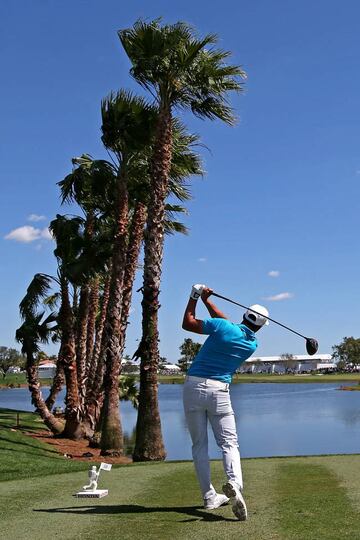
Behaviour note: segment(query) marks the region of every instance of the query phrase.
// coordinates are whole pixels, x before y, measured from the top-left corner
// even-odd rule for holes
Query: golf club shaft
[[[264,316],[262,314],[253,309],[243,305],[228,298],[214,292],[211,295],[217,297],[234,304],[241,307],[245,309],[252,309],[250,310],[262,316]],[[267,319],[297,335],[307,340],[308,338],[287,326],[269,317],[266,317]]]

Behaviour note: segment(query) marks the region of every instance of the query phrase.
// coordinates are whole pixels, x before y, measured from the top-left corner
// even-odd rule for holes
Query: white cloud
[[[52,238],[48,228],[40,229],[32,226],[26,225],[15,229],[5,236],[5,239],[23,243],[30,243],[37,240],[42,239],[51,240]]]
[[[281,273],[277,270],[272,270],[268,272],[268,276],[273,277],[278,277],[280,274]]]
[[[25,225],[27,226],[20,227],[13,230],[7,235],[6,234],[5,239],[25,243],[29,243],[39,239],[41,236],[41,230],[35,228],[31,226]]]
[[[264,297],[264,300],[271,301],[280,301],[292,298],[294,297],[294,294],[289,292],[282,292],[284,293],[279,293],[279,294],[267,297]]]
[[[46,220],[46,216],[42,215],[32,214],[30,214],[27,219],[32,222],[37,222]]]
[[[201,263],[207,262],[207,258],[202,257],[197,259],[198,262],[203,262]]]

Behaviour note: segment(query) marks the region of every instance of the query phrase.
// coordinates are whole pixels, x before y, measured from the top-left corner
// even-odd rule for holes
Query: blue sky
[[[118,1],[7,0],[0,4],[1,114],[0,174],[2,190],[0,220],[1,266],[0,345],[14,346],[14,332],[19,324],[18,304],[35,272],[55,273],[54,245],[47,237],[47,225],[57,212],[71,212],[71,208],[60,208],[57,184],[71,169],[71,158],[85,152],[99,158],[107,156],[100,143],[100,100],[109,93],[122,87],[137,89],[128,74],[129,65],[115,32],[132,24],[138,17],[151,18],[162,16],[168,23],[183,19],[193,24],[200,33],[218,32],[222,48],[233,51],[233,62],[241,64],[248,74],[245,93],[232,99],[240,121],[234,129],[216,122],[188,119],[189,129],[198,132],[211,151],[203,150],[206,172],[205,179],[195,179],[187,224],[191,231],[189,237],[170,237],[166,243],[160,317],[161,354],[174,363],[179,357],[179,345],[188,334],[180,329],[183,311],[192,282],[207,283],[217,291],[244,304],[265,303],[272,317],[320,341],[320,353],[326,353],[345,336],[357,336],[360,322],[359,295],[359,193],[360,171],[359,136],[360,115],[359,32],[360,4],[354,0],[342,1],[224,0],[220,4],[202,1],[133,1],[130,6]],[[260,333],[258,355],[305,352],[302,340],[272,324]],[[140,334],[140,294],[135,292],[127,352],[133,354]],[[243,311],[223,303],[219,303],[233,321],[240,319]],[[198,316],[206,316],[202,306]]]

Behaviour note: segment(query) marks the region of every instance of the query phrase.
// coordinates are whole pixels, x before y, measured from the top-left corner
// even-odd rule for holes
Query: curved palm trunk
[[[124,278],[123,293],[120,328],[120,351],[121,357],[123,352],[125,344],[128,321],[131,305],[133,285],[134,283],[141,246],[146,222],[147,214],[146,206],[139,201],[136,205],[130,229],[128,246],[127,251],[126,264]]]
[[[63,436],[73,439],[77,439],[82,438],[83,434],[81,423],[81,412],[78,388],[74,332],[73,325],[73,314],[69,300],[68,285],[66,278],[61,277],[61,298],[62,302],[59,317],[61,325],[62,335],[62,340],[60,354],[65,376],[67,392],[66,397],[65,419],[66,421]]]
[[[139,405],[136,430],[136,444],[133,456],[134,461],[163,460],[166,456],[162,436],[158,400],[157,371],[159,361],[158,336],[158,322],[159,296],[163,255],[165,202],[168,190],[168,178],[171,164],[172,146],[172,132],[171,113],[169,109],[161,108],[159,115],[152,165],[152,187],[151,198],[148,213],[147,228],[145,236],[145,251],[142,308],[143,308],[142,339],[136,355],[141,358],[140,373],[140,386]]]
[[[61,390],[65,381],[64,371],[60,357],[57,361],[56,371],[49,394],[45,402],[47,407],[51,411],[55,403],[57,396]]]
[[[117,182],[117,197],[116,201],[117,207],[116,232],[114,240],[114,248],[112,260],[112,271],[110,289],[110,296],[104,330],[104,344],[105,364],[103,418],[101,440],[101,455],[123,455],[123,436],[119,408],[119,395],[118,378],[121,366],[120,347],[120,322],[122,302],[122,290],[126,260],[128,213],[128,194],[123,163]]]
[[[32,398],[32,404],[36,407],[37,411],[45,424],[52,432],[54,434],[59,434],[64,431],[64,423],[53,415],[48,408],[42,396],[41,387],[38,378],[38,371],[35,360],[31,352],[26,352],[27,361],[26,364],[26,370],[28,385]]]

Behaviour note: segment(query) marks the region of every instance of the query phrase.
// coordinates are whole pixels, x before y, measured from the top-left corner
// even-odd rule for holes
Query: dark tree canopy
[[[195,342],[190,338],[186,338],[180,347],[180,351],[182,355],[178,362],[179,365],[182,371],[185,372],[187,371],[191,363],[200,349],[202,345],[199,343]]]
[[[360,364],[360,338],[348,337],[344,337],[342,342],[338,345],[332,347],[333,352],[333,356],[335,360],[345,366],[348,366],[349,364],[356,365]]]

